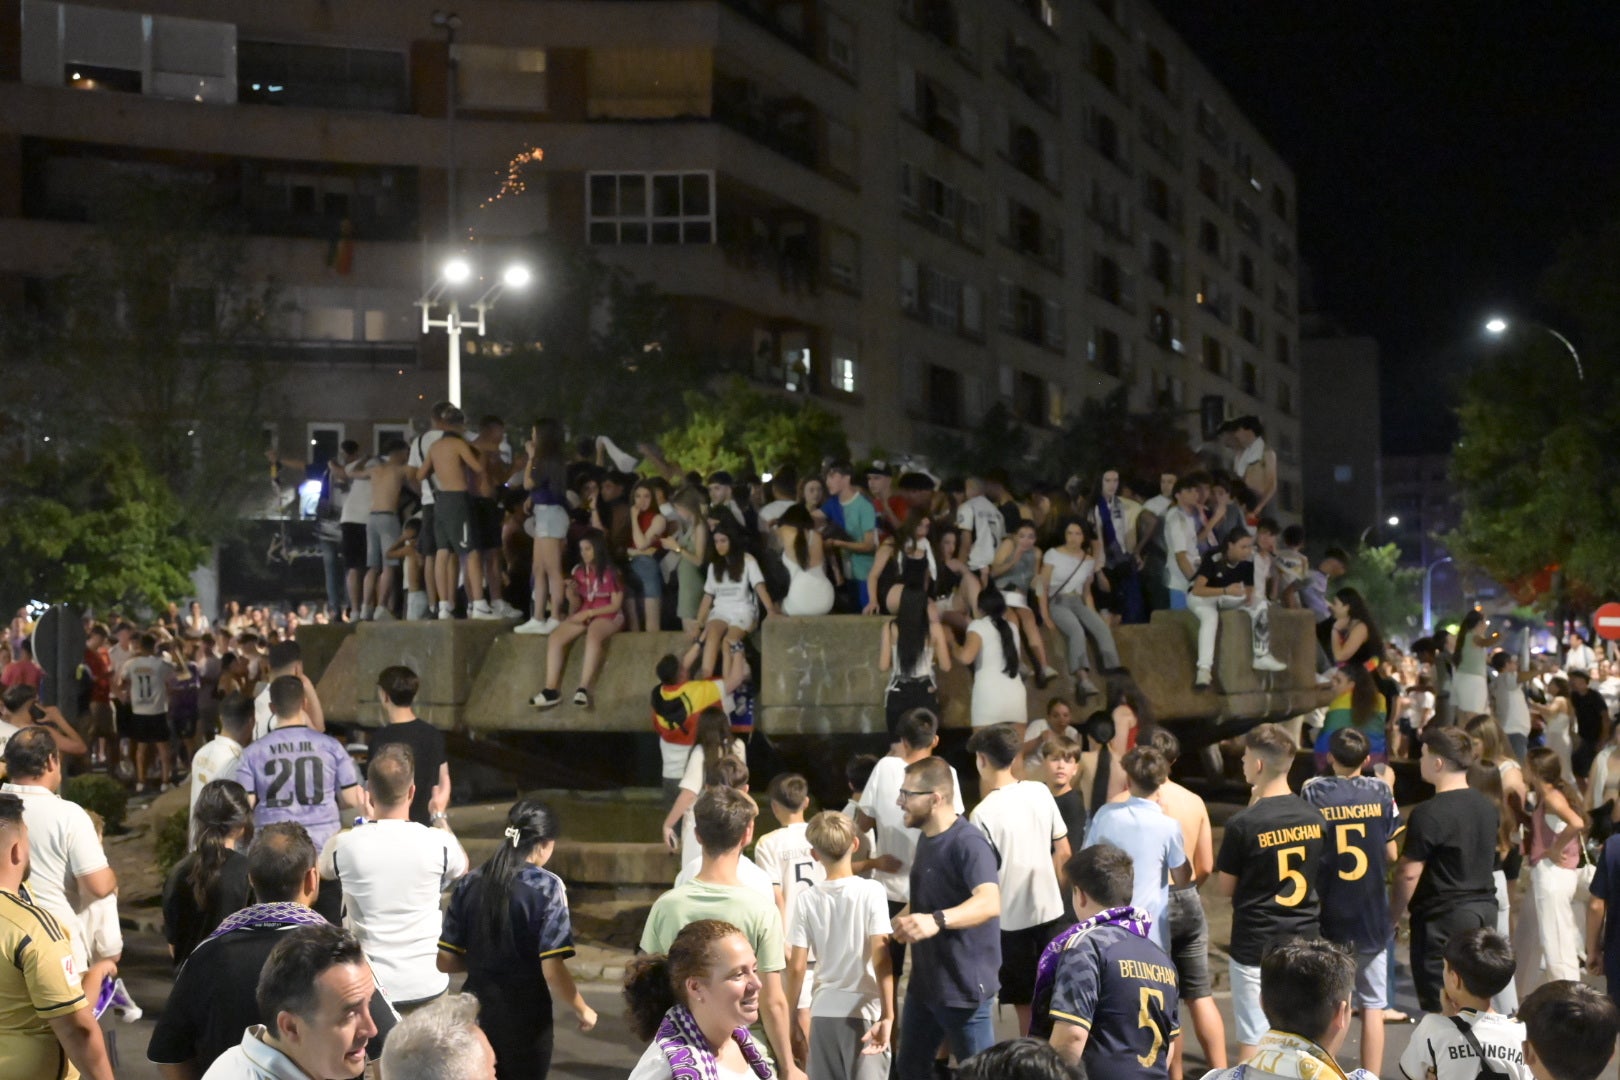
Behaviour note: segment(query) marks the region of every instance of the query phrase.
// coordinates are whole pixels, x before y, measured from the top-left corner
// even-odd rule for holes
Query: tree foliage
[[[981,476],[991,469],[1003,469],[1020,486],[1027,480],[1035,479],[1035,464],[1031,459],[1033,439],[1027,426],[1017,419],[1003,402],[995,402],[964,437],[944,434],[931,434],[923,439],[923,451],[930,463],[945,474]]]
[[[717,394],[686,393],[686,420],[663,433],[659,439],[665,458],[680,468],[708,473],[720,469],[761,473],[791,467],[803,476],[819,470],[825,458],[848,458],[849,448],[840,418],[810,400],[790,398],[755,390],[740,379],[729,380]]]
[[[1400,568],[1401,551],[1396,544],[1361,546],[1355,553],[1345,576],[1336,583],[1336,587],[1351,587],[1356,589],[1366,601],[1376,623],[1386,637],[1409,633],[1418,624],[1421,611],[1422,568]]]
[[[1586,377],[1580,379],[1568,350],[1552,335],[1532,324],[1519,324],[1464,382],[1459,410],[1460,438],[1452,453],[1451,472],[1462,506],[1459,528],[1447,542],[1460,559],[1508,584],[1529,579],[1556,565],[1568,596],[1599,598],[1620,592],[1620,421],[1620,370],[1611,359],[1620,351],[1620,221],[1571,242],[1546,276],[1543,291],[1549,306],[1561,312],[1556,325],[1577,343]]]

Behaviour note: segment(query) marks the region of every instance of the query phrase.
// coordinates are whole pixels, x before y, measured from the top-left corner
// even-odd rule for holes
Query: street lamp
[[[1523,325],[1545,332],[1561,343],[1571,355],[1576,367],[1578,378],[1584,382],[1584,370],[1576,348],[1566,336],[1554,328],[1538,322],[1523,320]],[[1500,316],[1493,316],[1486,321],[1483,327],[1486,332],[1496,337],[1502,337],[1512,329],[1514,324]]]
[[[1368,535],[1378,526],[1378,522],[1367,526],[1362,532],[1358,541],[1358,548],[1365,548]],[[1395,528],[1400,525],[1401,519],[1396,515],[1390,515],[1383,524],[1391,528]]]
[[[472,262],[464,256],[453,256],[442,264],[438,278],[415,304],[422,309],[422,333],[435,329],[446,329],[448,341],[448,377],[447,400],[459,406],[461,402],[461,338],[464,326],[475,326],[478,336],[486,336],[486,315],[508,289],[523,290],[532,280],[532,272],[522,263],[511,263],[471,304],[477,321],[463,321],[457,289],[477,276]],[[448,313],[442,318],[432,318],[433,308],[448,300]]]
[[[1453,556],[1443,556],[1426,566],[1424,570],[1422,593],[1423,615],[1423,624],[1425,636],[1432,633],[1432,575],[1434,570],[1442,564],[1453,562]]]

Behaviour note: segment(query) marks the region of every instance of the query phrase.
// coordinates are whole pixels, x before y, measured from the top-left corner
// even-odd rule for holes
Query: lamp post
[[[1571,356],[1576,368],[1578,379],[1584,381],[1584,370],[1576,348],[1566,335],[1547,325],[1529,320],[1522,320],[1523,325],[1545,332],[1562,344]],[[1512,329],[1514,324],[1502,316],[1493,316],[1484,323],[1484,330],[1493,336],[1502,337]]]
[[[1358,540],[1358,549],[1365,548],[1368,536],[1373,530],[1379,527],[1379,523],[1374,523],[1367,526],[1362,532]],[[1400,525],[1401,519],[1396,515],[1390,515],[1382,524],[1394,529]]]
[[[1423,615],[1423,626],[1425,635],[1432,633],[1432,579],[1433,571],[1442,564],[1453,562],[1453,557],[1448,555],[1442,557],[1427,565],[1424,571],[1422,593]]]
[[[486,315],[507,289],[523,289],[533,279],[529,268],[515,262],[507,266],[496,280],[485,289],[471,305],[476,321],[464,320],[456,290],[473,279],[476,274],[473,265],[465,257],[455,256],[444,263],[437,279],[416,303],[422,312],[422,332],[426,333],[433,329],[445,329],[448,341],[448,383],[446,399],[454,405],[461,405],[461,339],[464,327],[474,327],[479,336],[486,336]],[[448,313],[442,318],[432,318],[432,310],[448,299]]]

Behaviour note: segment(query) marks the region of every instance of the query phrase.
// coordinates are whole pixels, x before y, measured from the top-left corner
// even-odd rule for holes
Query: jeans
[[[1094,610],[1085,604],[1083,598],[1073,593],[1052,598],[1048,604],[1053,622],[1065,637],[1068,647],[1068,670],[1071,674],[1090,670],[1090,659],[1087,644],[1087,635],[1096,640],[1104,669],[1121,667],[1116,646],[1108,622]]]
[[[1256,590],[1249,599],[1225,595],[1209,597],[1188,594],[1187,607],[1198,617],[1199,625],[1197,666],[1201,669],[1211,669],[1213,665],[1220,610],[1244,610],[1251,618],[1252,651],[1255,658],[1269,654],[1269,606],[1263,594]]]
[[[330,615],[335,619],[339,616],[346,606],[346,594],[345,573],[342,562],[340,541],[321,539],[319,545],[323,564],[324,578]]]
[[[1525,761],[1528,750],[1528,734],[1513,733],[1506,736],[1515,759],[1521,763]]]
[[[902,1013],[897,1074],[899,1080],[933,1080],[935,1053],[943,1039],[948,1039],[951,1051],[959,1063],[996,1043],[991,1014],[993,999],[987,999],[976,1007],[955,1007],[928,1003],[921,999],[920,988],[914,988],[906,995]]]

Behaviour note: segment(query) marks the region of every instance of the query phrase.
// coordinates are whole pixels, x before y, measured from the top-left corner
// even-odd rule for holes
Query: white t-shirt
[[[871,937],[891,933],[885,891],[879,883],[855,876],[818,883],[800,894],[790,915],[786,940],[789,947],[805,947],[816,957],[815,982],[811,1006],[811,1017],[857,1017],[872,1023],[881,1017],[880,990],[871,960]]]
[[[714,598],[713,610],[717,612],[722,610],[737,611],[747,610],[752,611],[755,600],[754,588],[764,582],[762,572],[753,556],[744,554],[744,568],[741,581],[726,577],[723,581],[718,575],[716,566],[711,564],[708,570],[705,591],[709,595]]]
[[[195,807],[201,791],[209,782],[221,779],[233,779],[242,756],[244,748],[224,734],[220,734],[198,749],[192,758],[189,800],[191,824],[191,841],[188,847],[194,847],[196,834]]]
[[[1184,574],[1176,557],[1178,552],[1186,553],[1195,575],[1200,559],[1197,542],[1198,527],[1194,519],[1177,505],[1167,512],[1165,535],[1167,555],[1167,581],[1169,589],[1177,591],[1188,591],[1191,587],[1191,578]]]
[[[0,785],[0,792],[17,795],[23,801],[23,815],[30,843],[31,869],[27,883],[36,903],[68,927],[72,935],[76,962],[87,962],[86,939],[80,919],[68,897],[78,895],[77,878],[107,868],[108,861],[91,819],[82,807],[66,800],[42,786],[7,783]]]
[[[366,524],[370,513],[372,481],[368,478],[350,479],[347,493],[333,492],[344,496],[339,519],[342,524]],[[363,457],[352,463],[351,468],[365,468],[374,464],[378,459]]]
[[[445,991],[449,976],[436,970],[437,944],[442,923],[440,894],[468,870],[468,857],[451,832],[405,820],[377,820],[337,834],[327,842],[319,861],[321,876],[342,885],[344,925],[355,934],[370,961],[377,980],[392,1001],[416,1001]]]
[[[969,817],[972,823],[984,832],[998,856],[1001,891],[1001,928],[1006,931],[1026,929],[1059,918],[1063,913],[1062,895],[1052,857],[1052,843],[1068,834],[1051,792],[1042,782],[1024,780],[992,791],[979,802]]]
[[[694,745],[684,767],[680,782],[680,788],[699,796],[702,792],[707,765],[704,748],[700,745]],[[681,865],[683,870],[689,866],[696,866],[701,863],[702,851],[695,835],[695,819],[693,811],[688,809],[683,817],[681,831]],[[746,746],[741,738],[733,738],[728,752],[746,760]]]
[[[874,879],[883,885],[890,901],[903,903],[909,901],[909,879],[910,867],[920,835],[920,830],[905,828],[904,813],[898,805],[899,792],[903,785],[906,763],[900,757],[886,756],[877,763],[863,792],[859,809],[861,813],[875,821],[876,850],[899,859],[902,867],[896,872],[874,871]],[[959,814],[964,812],[960,782],[953,766],[951,772],[955,791],[954,804]]]
[[[1086,586],[1094,574],[1095,562],[1090,555],[1079,559],[1057,547],[1046,551],[1043,557],[1048,570],[1047,590],[1050,599],[1062,595],[1077,595],[1083,597]]]
[[[426,456],[432,447],[444,434],[443,430],[432,429],[411,440],[409,456],[407,462],[408,468],[420,470],[424,465]],[[426,482],[421,484],[420,500],[423,506],[434,505],[435,499],[431,478]]]
[[[167,681],[173,667],[161,657],[141,655],[128,661],[124,669],[124,678],[128,680],[131,710],[136,715],[149,716],[166,714],[168,707],[168,692]]]
[[[254,700],[255,721],[253,731],[254,740],[262,739],[270,733],[274,726],[274,716],[270,704],[268,681],[257,693]]]
[[[1424,1080],[1426,1074],[1432,1071],[1437,1080],[1476,1080],[1480,1070],[1480,1063],[1464,1034],[1458,1030],[1451,1018],[1430,1013],[1421,1019],[1399,1061],[1400,1072],[1409,1080]],[[1497,1013],[1463,1010],[1458,1016],[1469,1023],[1487,1059],[1515,1080],[1531,1080],[1532,1074],[1524,1062],[1522,1046],[1527,1034],[1524,1024]]]
[[[1025,775],[1031,776],[1044,766],[1044,749],[1050,735],[1052,734],[1050,726],[1044,716],[1029,721],[1022,740],[1025,743],[1038,738],[1040,742],[1035,749],[1025,754]],[[1076,729],[1072,726],[1064,732],[1068,735]]]
[[[956,526],[959,530],[972,530],[972,541],[966,565],[973,571],[987,567],[993,562],[995,553],[1005,534],[1005,519],[1000,510],[991,500],[981,494],[963,502],[957,511]]]
[[[796,901],[803,893],[826,879],[826,870],[815,857],[806,836],[807,822],[790,823],[765,835],[755,844],[754,858],[759,867],[767,874],[773,886],[782,889],[786,918],[791,922]]]
[[[1531,730],[1531,720],[1527,701],[1516,674],[1498,674],[1491,682],[1490,688],[1493,710],[1504,734],[1519,734],[1528,736]]]
[[[773,885],[770,876],[746,855],[740,855],[737,874],[741,886],[759,894],[774,906],[776,902]],[[698,862],[684,865],[673,884],[677,887],[690,883],[701,870],[701,858]]]
[[[6,721],[0,719],[0,752],[2,752],[11,737],[21,730],[18,726],[13,725]]]
[[[650,1043],[626,1080],[673,1080],[674,1074],[667,1057],[657,1041]],[[723,1062],[715,1062],[717,1080],[755,1080],[755,1075],[751,1068],[745,1066],[739,1070],[731,1069]]]
[[[1249,446],[1238,451],[1234,458],[1233,473],[1236,477],[1243,478],[1250,467],[1263,462],[1267,447],[1263,437],[1256,437]]]

